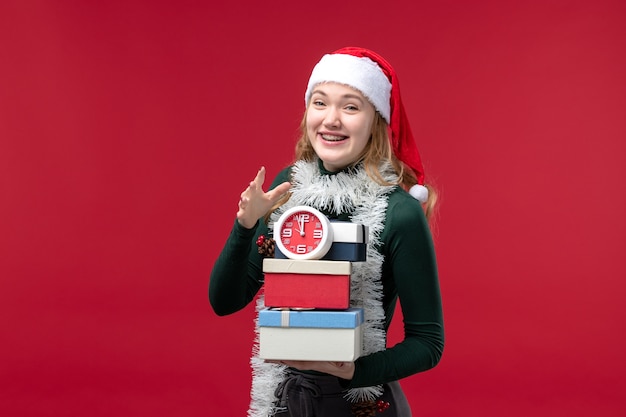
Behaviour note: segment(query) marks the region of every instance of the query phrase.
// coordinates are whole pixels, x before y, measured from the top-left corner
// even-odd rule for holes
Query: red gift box
[[[265,274],[265,305],[269,307],[296,308],[345,309],[349,307],[350,295],[350,281],[351,263],[342,261],[302,260],[276,259],[265,258],[263,265],[263,270]]]

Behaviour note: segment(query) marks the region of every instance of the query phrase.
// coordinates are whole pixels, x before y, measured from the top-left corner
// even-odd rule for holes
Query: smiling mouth
[[[347,136],[341,136],[325,134],[321,134],[321,136],[325,141],[336,142],[338,142],[347,139]]]

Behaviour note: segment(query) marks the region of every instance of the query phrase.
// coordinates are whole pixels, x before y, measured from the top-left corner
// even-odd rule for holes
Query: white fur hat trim
[[[377,64],[369,58],[343,54],[326,54],[315,66],[310,77],[305,95],[305,105],[308,105],[313,89],[317,84],[325,82],[334,82],[347,85],[360,91],[373,105],[386,121],[390,123],[390,100],[392,84]]]

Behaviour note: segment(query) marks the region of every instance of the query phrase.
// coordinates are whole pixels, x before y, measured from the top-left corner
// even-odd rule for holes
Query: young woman
[[[209,289],[210,302],[216,313],[222,315],[234,313],[252,301],[263,284],[262,255],[255,244],[259,235],[269,235],[274,222],[289,208],[298,205],[307,205],[318,209],[330,218],[364,224],[370,228],[366,262],[352,263],[350,305],[364,309],[363,355],[354,362],[264,361],[257,357],[258,346],[252,351],[253,382],[249,415],[263,417],[274,415],[284,417],[319,416],[328,417],[353,416],[411,416],[411,410],[397,380],[434,367],[440,361],[444,344],[443,319],[436,263],[427,217],[431,213],[435,200],[435,192],[424,184],[424,171],[401,100],[398,82],[393,68],[378,54],[366,49],[349,47],[324,56],[313,69],[305,95],[306,109],[302,123],[302,135],[297,144],[294,164],[281,172],[265,192],[265,169],[261,168],[252,182],[242,193],[233,229],[212,271]],[[398,299],[404,316],[404,340],[392,347],[386,348],[386,336]],[[262,294],[258,298],[257,309],[264,307]]]

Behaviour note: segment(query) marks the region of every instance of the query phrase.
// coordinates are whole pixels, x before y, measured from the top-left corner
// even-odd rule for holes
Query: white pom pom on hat
[[[425,203],[428,199],[428,194],[429,194],[428,190],[424,185],[416,184],[409,189],[409,194],[422,203]]]
[[[317,84],[325,82],[335,82],[350,86],[358,90],[368,99],[389,125],[390,134],[389,136],[394,154],[398,159],[412,169],[418,183],[409,190],[410,194],[422,203],[426,202],[428,195],[428,190],[424,185],[424,171],[420,155],[413,137],[405,110],[401,99],[398,79],[393,68],[386,60],[376,53],[368,49],[357,47],[344,47],[330,54],[324,55],[314,68],[310,77],[305,94],[305,105],[308,105],[313,89]]]

